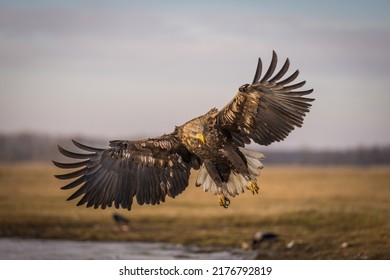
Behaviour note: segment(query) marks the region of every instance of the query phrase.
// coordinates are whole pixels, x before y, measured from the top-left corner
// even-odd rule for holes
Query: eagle
[[[257,180],[263,167],[261,160],[265,157],[262,153],[245,147],[253,141],[261,145],[268,145],[274,142],[283,140],[296,127],[302,126],[305,115],[309,112],[313,99],[306,97],[313,89],[301,90],[306,81],[294,83],[299,74],[298,69],[290,75],[286,75],[290,65],[288,57],[275,75],[278,59],[277,54],[273,51],[272,58],[268,69],[262,77],[262,61],[259,57],[253,81],[249,84],[242,85],[232,100],[220,110],[214,108],[205,114],[176,127],[173,132],[158,137],[139,140],[117,140],[109,142],[109,147],[103,149],[88,146],[73,140],[74,145],[83,151],[78,153],[58,146],[59,152],[65,156],[75,160],[65,163],[53,161],[55,166],[69,171],[65,174],[55,175],[60,180],[72,180],[60,189],[66,190],[71,189],[75,190],[67,200],[71,200],[81,197],[77,204],[97,208],[115,207],[131,210],[134,198],[139,205],[148,204],[155,205],[165,201],[166,196],[174,198],[183,192],[189,184],[191,170],[199,170],[195,185],[218,196],[219,205],[227,209],[230,203],[229,197],[233,197],[247,190],[254,194],[259,192]]]

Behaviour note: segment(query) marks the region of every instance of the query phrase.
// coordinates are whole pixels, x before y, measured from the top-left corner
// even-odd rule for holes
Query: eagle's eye
[[[251,86],[249,84],[245,84],[243,85],[239,88],[240,93],[241,92],[245,92],[248,87],[249,86]]]

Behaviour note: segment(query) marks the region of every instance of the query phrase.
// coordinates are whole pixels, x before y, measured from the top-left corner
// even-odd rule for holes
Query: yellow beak
[[[196,134],[195,138],[200,140],[203,144],[205,143],[205,139],[203,135],[204,134],[199,133],[197,134]]]

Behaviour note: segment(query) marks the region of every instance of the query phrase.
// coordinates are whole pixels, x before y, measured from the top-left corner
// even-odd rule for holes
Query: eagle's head
[[[187,141],[189,141],[193,143],[194,144],[198,144],[198,145],[202,143],[204,144],[205,143],[204,130],[204,126],[200,124],[196,124],[192,125],[189,125],[188,128],[188,136]]]
[[[198,118],[187,123],[182,127],[182,132],[181,130],[183,144],[187,146],[188,147],[193,147],[193,148],[202,146],[205,142],[205,138],[204,134],[205,130],[205,127]]]

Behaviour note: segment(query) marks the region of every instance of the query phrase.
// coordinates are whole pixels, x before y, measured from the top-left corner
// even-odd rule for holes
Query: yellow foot
[[[224,196],[220,196],[219,201],[219,205],[225,208],[228,208],[229,204],[230,206],[230,202],[229,198],[228,198]]]
[[[257,183],[252,181],[248,181],[247,188],[253,193],[251,194],[256,194],[254,193],[258,194],[259,188],[257,185]]]

